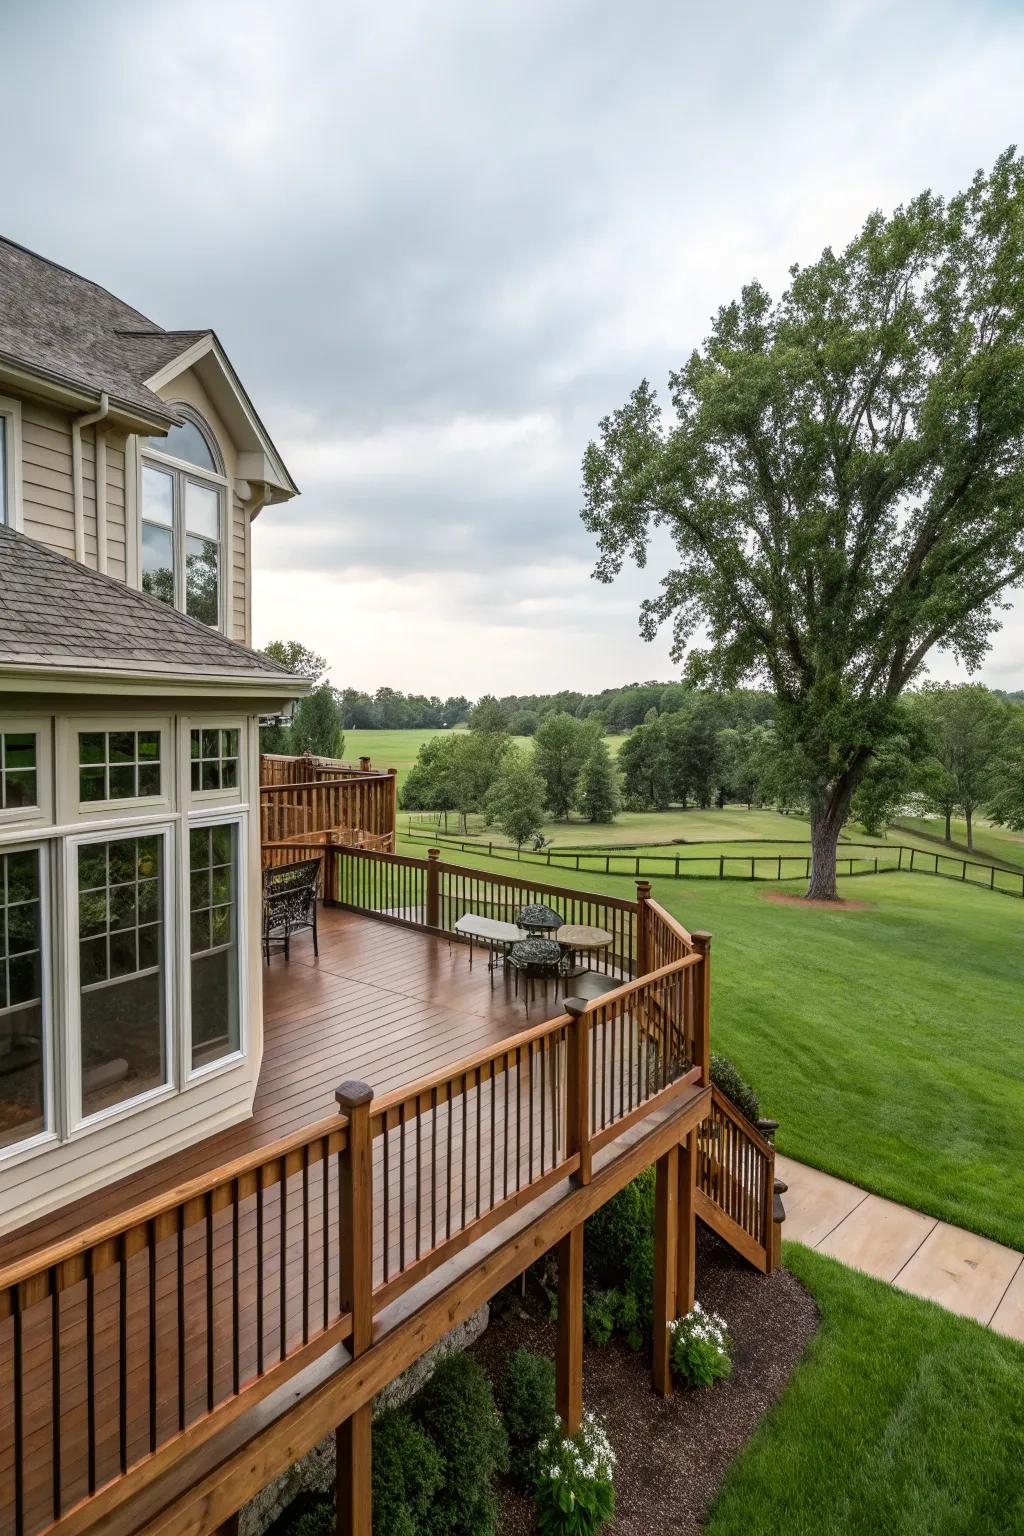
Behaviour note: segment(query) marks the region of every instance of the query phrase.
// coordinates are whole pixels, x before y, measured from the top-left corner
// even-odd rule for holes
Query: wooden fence
[[[386,772],[360,772],[331,777],[317,777],[302,781],[260,784],[260,838],[263,845],[308,839],[330,831],[359,836],[363,841],[394,848],[397,795],[397,773],[393,770]]]
[[[499,843],[432,837],[430,842],[441,849],[477,853],[497,860],[540,867],[633,878],[742,880],[755,881],[810,879],[811,857],[805,854],[657,854],[633,852],[516,849]],[[936,851],[886,844],[860,855],[837,856],[837,874],[844,878],[900,872],[938,876],[1024,899],[1024,871],[1017,872]]]
[[[641,918],[643,941],[661,954],[684,935],[686,952],[659,969],[379,1100],[360,1083],[338,1089],[342,1117],[333,1117],[0,1270],[0,1530],[31,1536],[78,1510],[101,1529],[103,1516],[341,1341],[358,1355],[372,1339],[374,1314],[492,1227],[570,1178],[588,1184],[593,1157],[639,1121],[696,1095],[707,1080],[708,952],[657,911]],[[337,851],[337,864],[379,869],[381,856]]]

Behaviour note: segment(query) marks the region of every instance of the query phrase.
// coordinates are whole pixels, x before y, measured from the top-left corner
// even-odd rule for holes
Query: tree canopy
[[[897,723],[897,701],[940,643],[972,670],[990,647],[1002,594],[1024,571],[1024,163],[1011,149],[949,202],[927,191],[888,217],[874,212],[844,251],[826,250],[812,266],[791,268],[791,284],[777,302],[755,281],[716,314],[709,338],[669,380],[673,416],[667,422],[647,380],[601,426],[584,457],[585,523],[599,541],[598,579],[613,580],[628,557],[644,565],[653,526],[667,528],[678,556],[641,618],[648,637],[666,620],[673,626],[674,653],[691,681],[726,688],[747,680],[768,684],[777,699],[776,728],[807,789],[814,853],[809,895],[835,898],[835,846],[858,785]]]

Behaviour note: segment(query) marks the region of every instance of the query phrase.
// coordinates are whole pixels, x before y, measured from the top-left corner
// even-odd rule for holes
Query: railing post
[[[342,1304],[351,1313],[350,1351],[354,1359],[365,1352],[372,1342],[373,1179],[370,1107],[374,1091],[365,1083],[348,1080],[335,1091],[339,1109],[348,1117],[348,1145],[339,1167],[339,1255]],[[340,1536],[372,1536],[372,1485],[371,1472],[372,1402],[357,1410],[338,1427],[335,1433],[336,1455],[336,1529]]]
[[[590,1023],[585,1004],[581,999],[568,998],[563,1002],[572,1022],[567,1032],[566,1107],[567,1157],[578,1155],[581,1162],[575,1177],[576,1184],[585,1185],[591,1181],[592,1162],[590,1144]]]
[[[323,884],[322,899],[325,906],[337,906],[337,849],[340,845],[340,839],[334,831],[329,830],[325,835],[325,848],[323,874]]]
[[[637,896],[637,976],[643,976],[651,967],[649,962],[650,936],[650,916],[648,904],[651,896],[651,883],[647,880],[636,881]]]
[[[706,1087],[710,1080],[710,1055],[711,955],[711,934],[704,931],[692,933],[695,950],[701,955],[701,964],[694,986],[695,1015],[694,1022],[695,1062],[701,1066],[701,1085]]]
[[[425,903],[426,907],[425,917],[426,925],[435,928],[440,927],[440,889],[439,868],[440,850],[436,848],[429,848],[427,856]]]
[[[369,756],[361,756],[359,759],[359,768],[361,772],[371,772],[371,760]]]
[[[678,1250],[678,1215],[679,1149],[678,1144],[665,1152],[656,1164],[654,1262],[653,1350],[652,1373],[654,1390],[663,1397],[670,1397],[672,1389],[669,1328],[676,1316],[676,1293]]]
[[[391,839],[391,851],[395,851],[396,843],[397,819],[397,801],[398,797],[397,780],[398,769],[389,767],[388,772],[390,778],[389,825],[387,830]]]

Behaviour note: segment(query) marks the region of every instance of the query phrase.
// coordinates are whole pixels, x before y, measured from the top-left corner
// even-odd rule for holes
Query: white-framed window
[[[190,822],[187,829],[188,871],[189,1018],[186,1022],[185,1054],[186,1076],[194,1076],[242,1055],[244,1048],[244,956],[242,902],[245,888],[243,822],[237,817]]]
[[[241,783],[240,753],[241,749],[241,729],[237,726],[192,726],[189,737],[190,757],[190,787],[193,795],[238,791]]]
[[[162,792],[162,755],[161,732],[158,728],[84,729],[78,731],[78,797],[81,805],[116,801],[160,798]]]
[[[214,628],[223,628],[226,531],[227,479],[214,436],[198,412],[186,406],[175,405],[186,420],[163,437],[151,437],[141,442],[141,587],[151,595]]]
[[[12,398],[0,397],[0,525],[21,529],[21,402]]]
[[[38,845],[4,849],[0,854],[0,1160],[53,1137],[52,1051],[49,988],[49,937],[48,867],[45,848]]]
[[[0,732],[0,811],[28,811],[39,807],[39,778],[40,770],[38,733],[33,729],[9,729],[5,726]]]
[[[171,828],[124,828],[68,839],[67,884],[68,904],[68,1084],[71,1127],[113,1115],[172,1089],[174,1079],[172,1039],[173,874]]]

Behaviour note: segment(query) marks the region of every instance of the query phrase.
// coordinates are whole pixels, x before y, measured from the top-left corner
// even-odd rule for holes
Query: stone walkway
[[[878,1196],[779,1154],[776,1159],[776,1174],[790,1186],[784,1198],[786,1213],[783,1235],[962,1315],[966,1315],[1011,1337],[1024,1341],[1024,1254]]]

